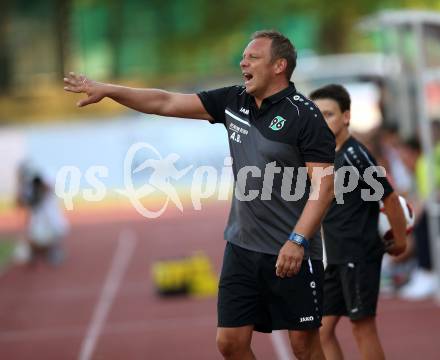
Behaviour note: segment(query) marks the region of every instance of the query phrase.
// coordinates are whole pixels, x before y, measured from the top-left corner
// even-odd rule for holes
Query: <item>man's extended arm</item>
[[[77,93],[86,93],[88,97],[78,102],[77,106],[81,107],[98,102],[107,97],[129,108],[145,113],[166,116],[188,118],[212,120],[212,117],[208,114],[199,98],[196,94],[185,94],[177,93],[156,89],[147,89],[126,87],[112,84],[101,83],[73,73],[64,78],[65,85],[64,90]]]
[[[311,179],[312,191],[300,217],[294,229],[296,233],[303,235],[306,239],[310,239],[317,231],[334,196],[334,182],[333,165],[326,163],[306,163],[308,170],[309,178]],[[304,256],[304,248],[290,241],[286,241],[279,253],[277,261],[276,274],[281,277],[290,277],[299,272]]]

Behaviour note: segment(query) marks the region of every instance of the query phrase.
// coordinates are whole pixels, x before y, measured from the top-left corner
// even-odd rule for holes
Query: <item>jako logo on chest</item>
[[[244,109],[246,108],[241,107],[239,111],[245,114],[245,115],[249,115],[249,109]]]

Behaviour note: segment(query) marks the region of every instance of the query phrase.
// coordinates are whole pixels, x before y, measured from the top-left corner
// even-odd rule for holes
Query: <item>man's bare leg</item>
[[[296,331],[298,330],[289,331],[289,337],[294,355],[299,360],[325,360],[320,341],[319,333],[319,329],[312,329],[308,330]]]
[[[324,316],[322,322],[322,326],[320,329],[320,337],[322,346],[325,356],[327,360],[343,360],[343,354],[340,345],[336,336],[336,326],[340,318],[339,316]]]
[[[251,342],[252,338],[253,326],[249,324],[249,326],[238,327],[234,328],[223,328],[221,327],[217,328],[217,339],[216,337],[217,346],[220,352],[226,360],[255,360],[255,357],[251,349]]]
[[[352,325],[353,333],[355,337],[363,360],[384,360],[385,358],[384,352],[378,335],[375,318],[376,317],[372,316],[360,320],[352,321]]]

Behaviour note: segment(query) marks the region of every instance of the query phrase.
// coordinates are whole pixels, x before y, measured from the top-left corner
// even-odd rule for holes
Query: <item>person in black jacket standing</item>
[[[200,119],[222,124],[226,128],[233,164],[235,193],[225,235],[227,241],[219,287],[218,308],[217,347],[225,359],[255,359],[250,345],[253,331],[269,332],[284,329],[288,331],[293,350],[298,359],[324,359],[319,336],[322,313],[322,283],[323,279],[322,246],[319,229],[323,217],[334,196],[333,164],[335,152],[335,139],[321,114],[314,104],[297,91],[290,79],[296,65],[296,51],[289,39],[275,31],[261,31],[254,34],[244,50],[240,66],[243,76],[244,86],[233,86],[191,94],[183,94],[154,89],[138,89],[101,83],[71,73],[65,79],[65,90],[89,95],[79,102],[79,107],[95,103],[106,97],[138,111],[166,116]],[[297,197],[291,195],[291,188],[298,178],[306,190]],[[283,169],[295,169],[291,174],[281,174]]]
[[[335,333],[336,326],[341,316],[348,316],[351,321],[353,332],[363,359],[379,360],[385,358],[377,332],[375,319],[378,297],[382,256],[385,251],[393,255],[400,255],[406,248],[406,221],[397,195],[367,149],[350,134],[349,130],[351,98],[344,86],[332,84],[313,91],[310,96],[320,110],[336,138],[335,172],[338,180],[340,170],[352,170],[356,177],[357,185],[354,190],[343,194],[343,201],[337,201],[339,188],[337,179],[335,188],[336,198],[331,205],[323,221],[323,232],[328,265],[325,270],[324,293],[323,325],[320,331],[322,344],[326,358],[330,360],[342,359],[343,355]],[[395,239],[386,245],[380,238],[378,232],[379,202],[365,197],[366,192],[370,194],[378,190],[371,186],[375,182],[383,192],[379,200],[383,201],[385,212],[390,222]],[[342,186],[347,182],[346,173],[341,172]]]

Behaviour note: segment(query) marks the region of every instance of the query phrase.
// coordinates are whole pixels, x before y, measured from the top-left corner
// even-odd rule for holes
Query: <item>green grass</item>
[[[0,237],[0,271],[7,267],[11,260],[14,248],[14,241],[15,240],[10,237]]]

